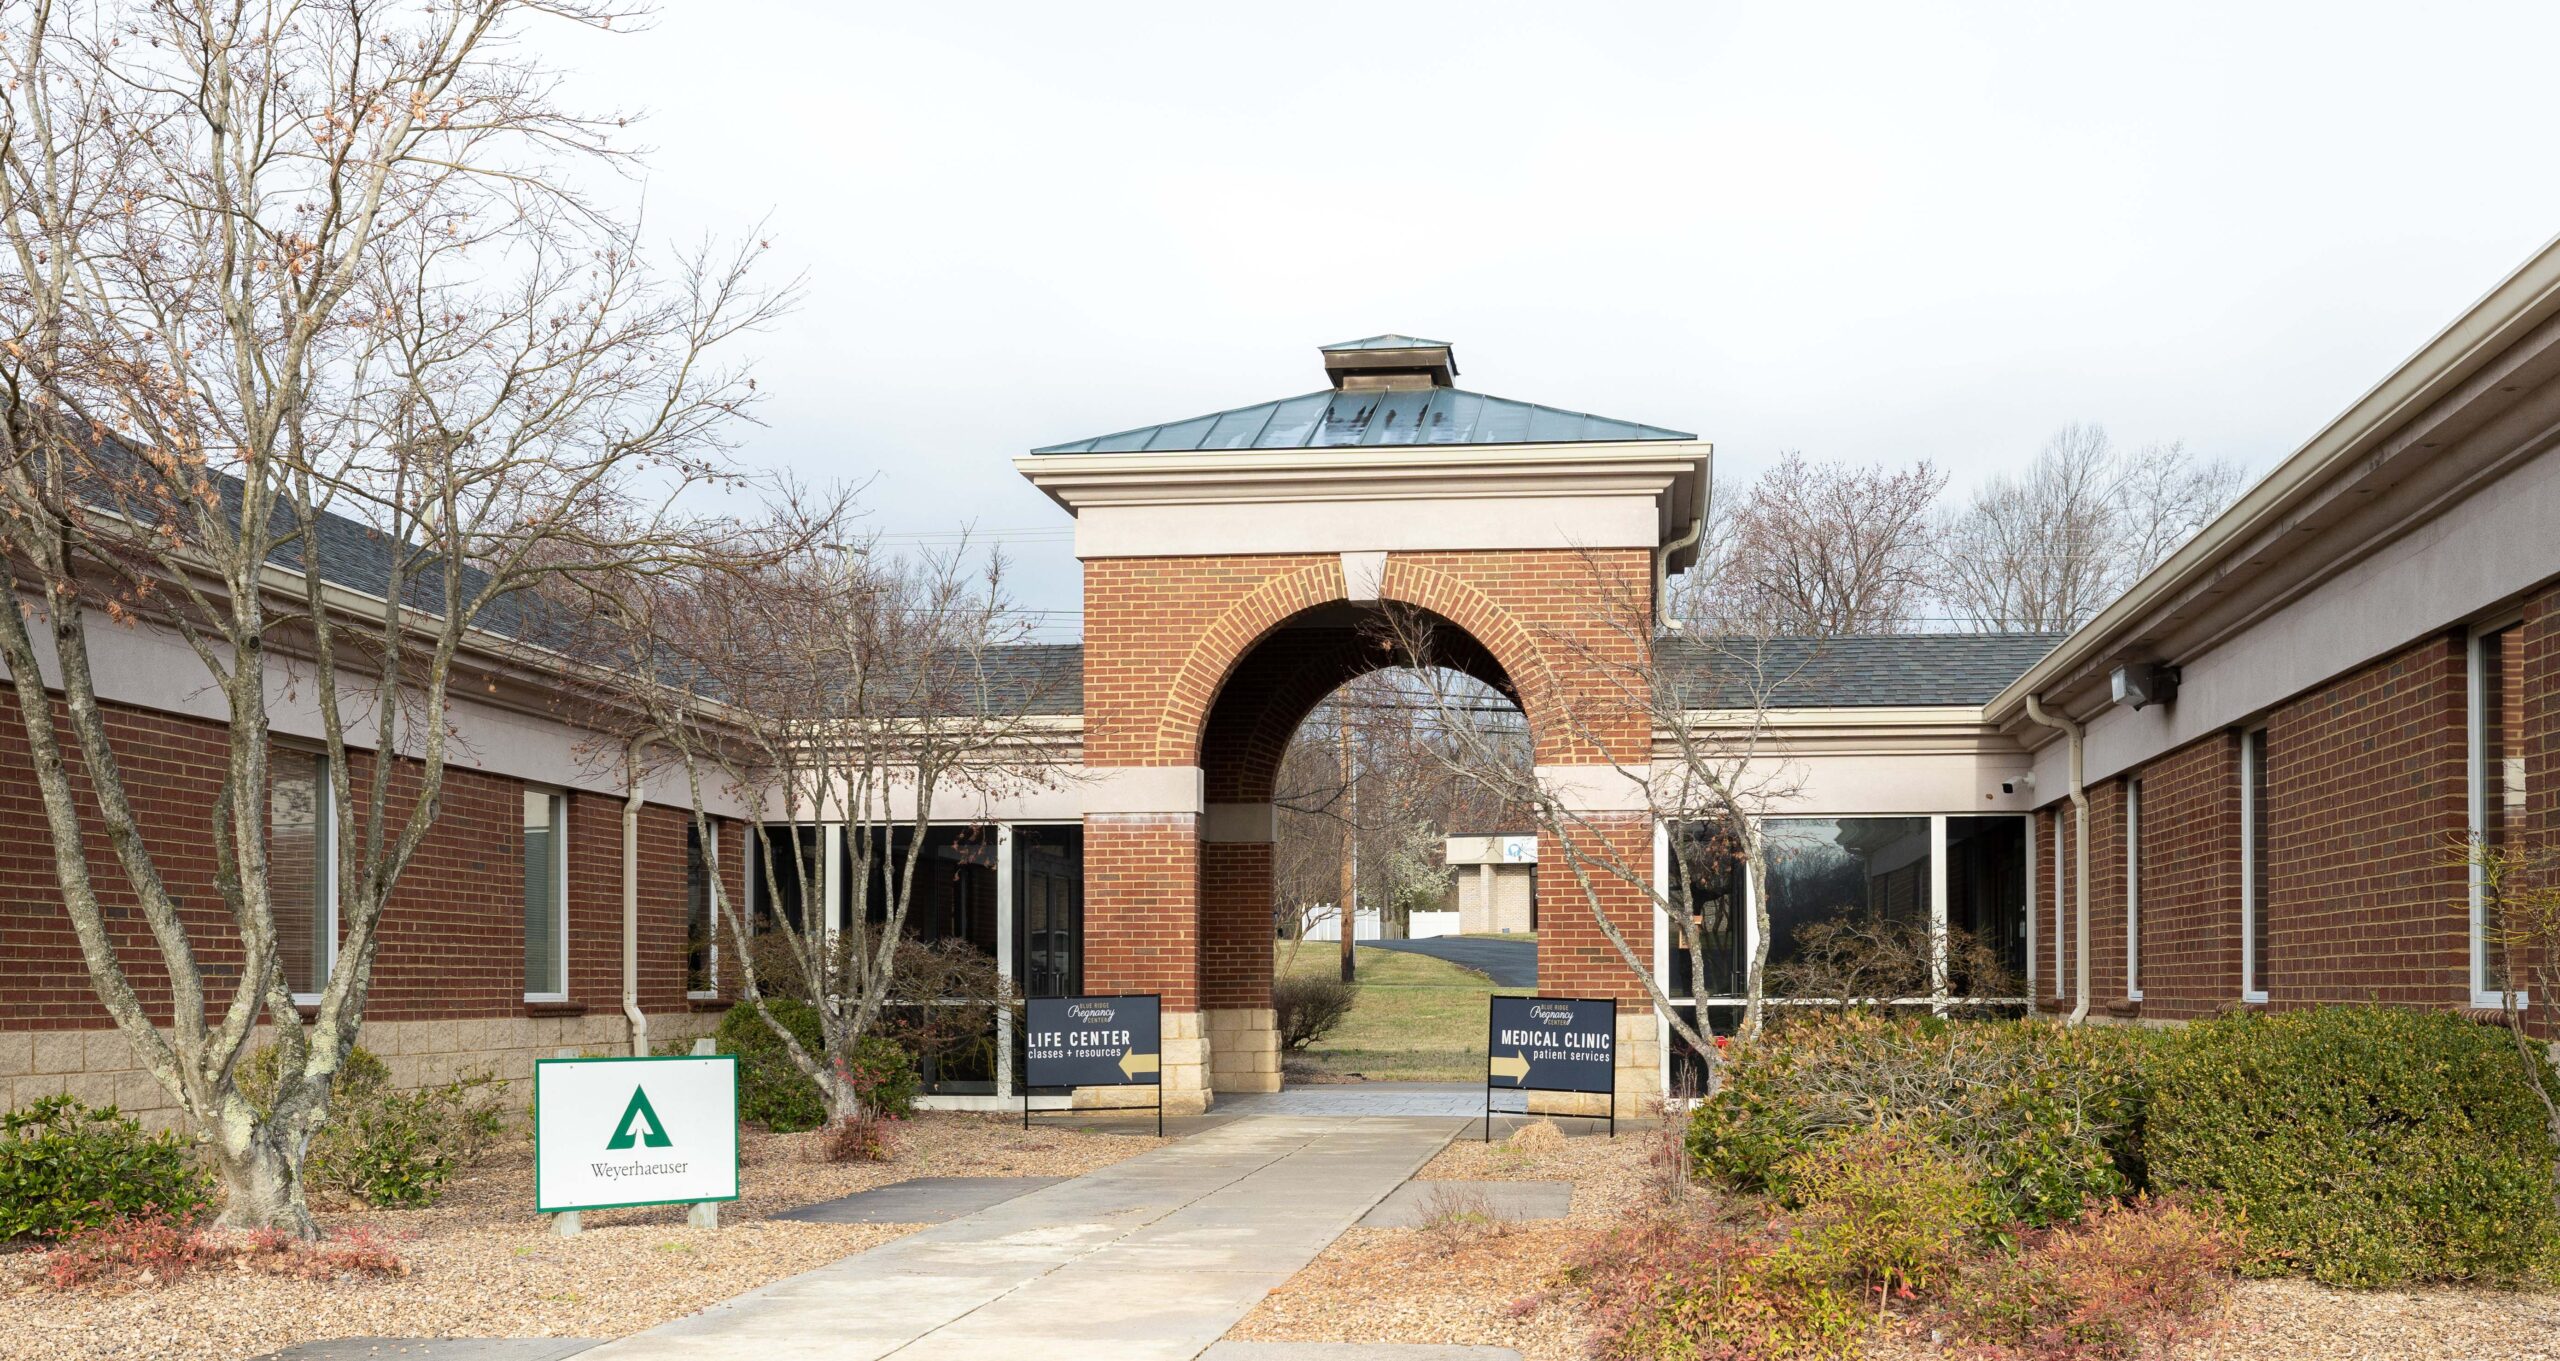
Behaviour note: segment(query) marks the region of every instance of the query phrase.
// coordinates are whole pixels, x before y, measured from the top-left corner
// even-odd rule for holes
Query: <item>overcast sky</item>
[[[1941,461],[1959,484],[2024,459],[2061,423],[2093,420],[2132,444],[2173,438],[2264,472],[2560,229],[2547,54],[2560,47],[2560,5],[1917,5],[896,4],[673,0],[652,30],[634,35],[527,34],[572,70],[575,98],[645,109],[650,221],[666,238],[769,221],[777,273],[806,272],[807,305],[757,346],[767,403],[744,457],[822,478],[869,479],[874,525],[896,536],[976,528],[1006,542],[1022,596],[1072,637],[1080,591],[1063,516],[1008,463],[1027,448],[1321,388],[1316,345],[1391,330],[1453,341],[1465,388],[1693,431],[1716,443],[1721,474],[1747,476],[1788,448],[1818,459]]]

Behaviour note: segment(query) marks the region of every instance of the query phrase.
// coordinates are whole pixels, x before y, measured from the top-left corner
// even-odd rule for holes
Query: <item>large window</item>
[[[270,759],[269,830],[270,890],[277,948],[288,986],[298,999],[311,1000],[324,990],[333,961],[336,933],[327,758],[315,753],[278,749]]]
[[[825,870],[819,828],[781,825],[760,827],[750,889],[751,925],[758,934],[771,930],[777,916],[798,932],[810,929],[804,905],[823,890]],[[829,923],[821,921],[817,925],[821,930]]]
[[[2126,936],[2125,971],[2127,999],[2139,1001],[2142,996],[2140,980],[2140,912],[2141,780],[2129,777],[2125,783],[2125,903]]]
[[[566,858],[565,797],[557,792],[527,789],[523,799],[523,860],[524,988],[527,1001],[566,1000]]]
[[[2067,806],[2057,808],[2051,816],[2052,831],[2054,891],[2051,916],[2052,926],[2051,938],[2052,980],[2048,995],[2058,999],[2067,995],[2068,961],[2066,950],[2068,906],[2072,884],[2068,851],[2069,825]]]
[[[2523,737],[2525,730],[2523,651],[2516,625],[2476,631],[2470,638],[2468,712],[2468,832],[2476,852],[2511,850],[2525,824],[2528,776]],[[2484,867],[2476,858],[2470,869],[2470,988],[2473,1006],[2504,1007],[2503,992],[2513,982],[2505,966],[2500,924],[2487,894]]]
[[[1972,958],[1962,953],[1955,955],[1947,987],[1953,996],[1977,998],[2025,996],[2029,946],[2027,822],[2023,817],[1990,815],[1945,817],[1947,926],[1970,936],[1998,966],[1999,977],[1973,977]]]
[[[1665,890],[1675,892],[1685,882],[1693,930],[1699,933],[1706,974],[1704,992],[1711,997],[1741,996],[1747,991],[1744,920],[1745,878],[1726,838],[1709,832],[1702,823],[1683,826],[1670,842],[1674,880]],[[1693,996],[1691,955],[1675,933],[1668,938],[1667,991],[1674,997]]]
[[[1031,997],[1071,996],[1082,991],[1083,931],[1083,830],[1081,826],[1024,826],[1013,829],[1015,942],[1014,981],[1023,995]]]
[[[1870,818],[1772,819],[1763,826],[1768,855],[1770,967],[1776,970],[1803,962],[1812,928],[1856,915],[1901,926],[1926,926],[1931,916],[1931,820],[1924,817]]]
[[[710,865],[698,823],[688,816],[686,827],[686,987],[689,996],[706,997],[717,994],[718,925],[715,914]]]
[[[2244,733],[2241,753],[2242,906],[2242,984],[2244,1001],[2266,1002],[2266,985],[2270,961],[2269,896],[2268,736],[2263,726]]]

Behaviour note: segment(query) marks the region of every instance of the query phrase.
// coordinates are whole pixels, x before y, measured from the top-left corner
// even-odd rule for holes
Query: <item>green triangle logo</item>
[[[638,1143],[651,1148],[670,1147],[672,1142],[642,1089],[635,1086],[634,1093],[613,1135],[606,1145],[608,1151],[628,1150]]]

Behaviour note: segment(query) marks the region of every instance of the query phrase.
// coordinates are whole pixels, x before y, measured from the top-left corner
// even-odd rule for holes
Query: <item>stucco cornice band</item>
[[[1277,841],[1276,807],[1272,803],[1208,803],[1201,825],[1201,838],[1204,842],[1226,844],[1269,844]]]
[[[1622,768],[1607,764],[1538,765],[1534,772],[1537,782],[1567,810],[1585,813],[1640,813],[1649,811],[1651,806],[1647,784],[1648,766]]]
[[[1198,766],[1086,766],[1076,783],[1083,812],[1093,814],[1202,814],[1206,806],[1203,773]]]

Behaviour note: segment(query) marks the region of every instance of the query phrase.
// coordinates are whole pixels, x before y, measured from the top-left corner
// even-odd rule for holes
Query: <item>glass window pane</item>
[[[821,899],[824,867],[818,828],[782,826],[761,828],[761,846],[751,890],[756,930],[770,930],[777,913],[796,930],[808,929],[804,904]]]
[[[1015,901],[1024,907],[1017,915],[1016,984],[1022,995],[1032,997],[1074,996],[1081,992],[1083,829],[1076,826],[1017,827],[1014,832]]]
[[[1727,838],[1706,824],[1684,824],[1673,844],[1674,893],[1684,884],[1690,901],[1690,919],[1704,957],[1706,995],[1713,997],[1736,997],[1745,993],[1744,876]],[[1690,952],[1676,929],[1669,935],[1668,993],[1675,997],[1692,996]]]
[[[2023,816],[1949,816],[1946,821],[1950,991],[1957,996],[1987,997],[2024,996],[2027,958],[2027,828]],[[1967,938],[1976,949],[1963,948]]]
[[[278,951],[289,988],[297,994],[316,994],[324,988],[332,953],[327,906],[329,899],[325,758],[316,754],[287,750],[271,755],[269,823],[270,891]]]
[[[709,865],[699,827],[688,817],[686,828],[686,888],[687,992],[708,993],[717,990],[713,967],[714,923]]]
[[[1833,923],[1861,923],[1897,936],[1925,938],[1930,922],[1930,823],[1927,817],[1771,820],[1763,828],[1769,855],[1770,968],[1800,966],[1807,963],[1807,946],[1833,933],[1820,928]],[[1909,974],[1897,992],[1925,995],[1928,966],[1924,946],[1902,969]]]
[[[2246,735],[2244,795],[2249,836],[2249,855],[2247,863],[2250,960],[2252,966],[2244,987],[2251,992],[2265,992],[2270,975],[2269,870],[2269,823],[2267,757],[2267,732],[2262,727]]]
[[[525,796],[523,870],[524,900],[525,992],[533,994],[564,994],[565,990],[561,911],[562,897],[558,871],[561,851],[560,795],[530,791]]]

